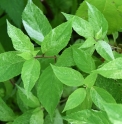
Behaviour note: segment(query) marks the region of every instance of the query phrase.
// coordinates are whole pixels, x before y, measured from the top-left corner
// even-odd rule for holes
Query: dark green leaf
[[[52,28],[47,19],[43,13],[32,1],[33,0],[29,0],[28,3],[23,12],[22,18],[25,29],[29,35],[33,40],[39,44],[41,44],[41,43],[46,35],[50,32]]]
[[[72,29],[71,26],[71,22],[68,22],[64,23],[53,29],[45,38],[41,45],[42,52],[45,54],[50,55],[57,55],[68,43],[71,36]]]
[[[49,67],[45,69],[41,75],[38,81],[37,94],[38,97],[40,101],[45,108],[47,110],[51,117],[52,117],[55,111],[57,105],[60,99],[62,93],[63,87],[62,83],[57,79],[53,73],[52,69],[50,68],[52,67]]]
[[[9,16],[18,27],[21,27],[21,18],[22,12],[24,8],[27,1],[28,0],[0,0],[0,4],[1,8],[3,8]]]
[[[84,79],[82,75],[82,74],[75,70],[71,68],[65,67],[60,67],[51,65],[52,68],[54,73],[59,80],[66,85],[71,86],[79,86],[83,85],[83,81]]]
[[[21,72],[21,71],[24,61],[25,60],[20,57],[18,56],[17,55],[18,52],[12,51],[11,52],[7,52],[0,54],[0,82],[8,80],[20,74]]]

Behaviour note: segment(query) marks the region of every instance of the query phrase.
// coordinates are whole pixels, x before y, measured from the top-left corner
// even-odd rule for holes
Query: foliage
[[[121,124],[122,120],[122,75],[122,54],[121,41],[117,42],[120,33],[117,31],[122,31],[122,24],[121,19],[122,9],[121,11],[122,2],[119,0],[114,1],[110,0],[100,0],[101,5],[95,0],[87,0],[82,2],[78,9],[79,0],[63,0],[59,2],[58,0],[49,0],[41,2],[38,0],[19,1],[12,0],[14,9],[11,9],[12,5],[8,0],[0,0],[0,14],[3,15],[0,20],[0,26],[5,28],[5,24],[7,24],[7,30],[3,37],[10,36],[5,39],[10,47],[5,48],[4,44],[1,37],[0,46],[0,113],[0,119],[1,123],[12,124],[81,124],[85,123],[90,124]],[[17,11],[16,4],[18,7],[18,12],[12,10],[16,9]],[[113,38],[109,37],[108,34],[112,34]],[[114,13],[116,17],[111,17]],[[108,5],[112,3],[112,7]],[[7,17],[7,22],[4,21]],[[77,10],[76,15],[75,15],[76,8]]]

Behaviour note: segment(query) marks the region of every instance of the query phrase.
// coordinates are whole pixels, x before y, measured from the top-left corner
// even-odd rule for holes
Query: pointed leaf
[[[3,101],[1,97],[0,98],[0,120],[3,121],[13,121],[15,118],[15,116],[11,108],[8,107],[7,104]]]
[[[41,45],[42,52],[48,55],[57,55],[68,43],[71,36],[72,29],[71,26],[71,22],[67,22],[65,23],[64,23],[53,29],[45,38]]]
[[[31,90],[34,86],[39,77],[40,73],[40,65],[39,61],[33,58],[34,59],[27,60],[24,64],[22,70],[21,76],[24,84],[24,87],[27,92],[31,91]]]
[[[51,30],[52,29],[51,26],[48,21],[46,17],[42,12],[32,1],[33,0],[29,0],[23,12],[22,16],[23,24],[25,28],[25,29],[30,37],[37,43],[40,44],[43,40],[44,38]]]
[[[89,73],[93,70],[95,69],[95,63],[91,56],[86,52],[82,50],[78,49],[74,49],[73,47],[73,57],[76,64],[79,69],[84,72]]]
[[[18,56],[17,57],[18,52],[12,51],[11,52],[7,52],[0,54],[0,82],[2,82],[10,79],[20,74],[21,72],[22,67],[25,60],[22,58]]]
[[[79,86],[83,85],[83,81],[84,79],[81,73],[71,68],[65,67],[59,67],[52,65],[51,66],[55,75],[60,81],[66,85],[71,86]]]
[[[64,109],[63,112],[67,110],[72,109],[76,107],[82,103],[86,96],[86,90],[82,88],[78,88],[80,89],[76,89],[69,97],[67,101]]]
[[[84,38],[93,37],[94,36],[94,32],[92,27],[90,23],[83,19],[79,17],[75,16],[74,15],[72,26],[73,24],[73,29],[81,36],[86,37]]]
[[[112,96],[111,94],[110,94],[105,90],[101,88],[97,87],[92,87],[90,91],[90,93],[92,100],[96,106],[102,110],[104,110],[103,104],[104,102],[109,103],[116,103],[116,102]]]
[[[97,74],[95,73],[91,73],[91,74],[87,76],[84,80],[84,84],[88,87],[91,88],[95,83],[97,76]]]
[[[27,106],[33,108],[40,106],[39,100],[38,100],[36,96],[34,96],[31,92],[27,93],[26,90],[18,86],[17,85],[18,90],[18,94],[23,103]]]
[[[31,42],[28,36],[25,35],[21,30],[17,28],[12,25],[7,21],[7,28],[8,34],[12,41],[13,45],[15,49],[16,50],[22,52],[29,52],[34,51],[34,46]]]
[[[93,46],[96,42],[94,38],[92,37],[88,37],[90,38],[87,38],[85,42],[84,42],[80,48],[88,48]]]
[[[40,101],[44,107],[50,115],[52,117],[55,111],[56,107],[57,106],[60,99],[62,93],[63,87],[62,83],[57,79],[53,73],[52,69],[50,68],[52,67],[49,67],[45,69],[41,75],[38,81],[37,94],[38,97]]]
[[[97,51],[105,60],[110,61],[114,59],[114,56],[112,50],[110,46],[107,42],[103,41],[98,41],[95,45],[95,47]]]
[[[88,9],[88,19],[91,25],[92,25],[95,32],[95,36],[102,28],[102,37],[99,37],[99,39],[104,38],[107,33],[108,29],[108,24],[102,13],[95,7],[92,5],[90,5],[87,1]]]
[[[95,71],[99,74],[100,74],[105,77],[115,79],[122,79],[122,58],[121,57],[114,60],[107,63],[100,68]]]

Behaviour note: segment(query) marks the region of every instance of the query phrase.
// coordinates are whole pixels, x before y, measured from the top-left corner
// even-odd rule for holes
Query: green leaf
[[[86,96],[86,90],[83,88],[79,88],[75,90],[69,97],[67,101],[64,109],[63,112],[67,110],[72,109],[76,107],[81,104],[84,100]]]
[[[43,119],[44,114],[43,116],[43,112],[40,107],[38,108],[36,108],[33,112],[30,119],[30,124],[43,124],[44,120]]]
[[[91,88],[94,84],[96,80],[97,76],[97,74],[95,73],[91,73],[91,74],[87,76],[84,80],[84,84],[88,87]]]
[[[51,26],[48,21],[46,17],[43,13],[32,1],[33,0],[29,0],[23,12],[22,17],[23,24],[25,28],[25,29],[30,37],[37,43],[40,45],[44,38],[51,30],[52,29]]]
[[[107,42],[103,41],[98,41],[95,45],[95,47],[97,51],[105,60],[110,61],[114,59],[114,56],[112,50],[110,46]]]
[[[81,73],[71,68],[65,67],[60,67],[52,65],[51,66],[55,75],[60,81],[66,85],[71,86],[79,86],[83,85],[83,81],[84,79]]]
[[[72,24],[74,30],[81,36],[86,37],[84,38],[93,37],[94,36],[94,32],[92,27],[90,23],[83,19],[79,17],[75,16],[74,16]]]
[[[27,106],[33,108],[40,106],[39,100],[38,100],[36,96],[34,96],[31,92],[27,93],[26,90],[18,86],[17,85],[18,90],[18,94],[22,102]]]
[[[29,52],[34,51],[34,46],[31,42],[28,36],[25,35],[21,30],[17,28],[12,25],[7,21],[7,26],[8,34],[12,41],[13,45],[16,51],[17,50],[21,52]]]
[[[80,49],[74,49],[73,47],[73,57],[76,64],[79,69],[84,72],[89,73],[93,70],[95,69],[95,65],[94,61],[90,55],[86,52]]]
[[[75,31],[81,36],[86,37],[84,38],[93,37],[94,36],[94,32],[92,27],[90,23],[87,21],[77,16],[64,13],[62,13],[66,18],[68,20],[72,20],[72,26]]]
[[[120,0],[100,0],[98,3],[98,0],[85,0],[88,2],[93,5],[98,9],[101,11],[101,12],[105,17],[107,21],[109,26],[108,25],[109,30],[108,28],[108,33],[111,34],[116,31],[120,31],[119,30],[122,26],[122,18],[121,14],[122,16],[122,11],[119,10],[119,8],[122,4]],[[87,8],[88,8],[85,1],[80,5],[80,6],[77,11],[76,14],[77,15],[85,19],[87,19]],[[121,7],[120,9],[122,10]]]
[[[13,121],[15,119],[15,115],[12,110],[12,109],[8,107],[6,103],[3,101],[1,97],[0,98],[0,120],[3,121]]]
[[[25,6],[27,0],[10,0],[12,1],[8,0],[0,0],[0,4],[1,8],[3,8],[6,12],[10,18],[10,20],[11,18],[13,22],[19,27],[21,27],[21,18],[22,12]]]
[[[98,39],[104,38],[107,33],[108,29],[108,24],[102,13],[95,7],[94,6],[89,4],[90,3],[87,3],[88,7],[88,19],[91,25],[92,25],[96,35],[99,31],[100,33],[101,28],[102,29],[102,33],[101,31],[102,34],[102,37],[98,37]]]
[[[87,38],[85,42],[84,42],[80,48],[88,48],[93,46],[96,42],[93,37],[88,37],[90,38]]]
[[[17,55],[18,52],[12,51],[11,52],[7,52],[0,54],[0,82],[2,82],[10,79],[20,74],[21,72],[21,71],[24,61],[25,60],[20,57],[18,56]]]
[[[58,58],[57,62],[56,63],[57,66],[70,66],[68,67],[73,66],[75,65],[75,63],[73,57],[72,48],[70,47],[66,49],[62,52],[62,53]]]
[[[108,78],[117,79],[122,79],[122,65],[121,67],[122,63],[122,58],[120,57],[116,59],[114,59],[114,60],[109,62],[105,64],[100,68],[95,71],[96,72],[101,75]]]
[[[21,115],[16,118],[13,122],[12,124],[30,124],[30,119],[32,114],[32,110],[28,110],[30,111],[27,111]]]
[[[120,104],[108,103],[110,104],[104,104],[104,108],[107,114],[109,119],[112,123],[113,124],[121,124],[122,122],[122,117],[121,119],[122,115],[122,105]]]
[[[90,91],[91,98],[95,105],[102,110],[104,110],[103,104],[104,102],[107,103],[116,103],[116,102],[112,96],[111,94],[110,94],[105,90],[101,88],[97,87],[92,87]]]
[[[111,124],[109,120],[108,119],[106,114],[100,111],[86,110],[88,109],[76,112],[69,114],[65,117],[63,118],[68,121],[68,122],[74,124],[72,123],[77,124]]]
[[[23,65],[23,66],[22,70],[21,75],[24,85],[24,87],[27,92],[31,91],[39,77],[40,73],[40,64],[38,60],[33,58],[34,59],[27,60]]]
[[[52,117],[55,111],[56,107],[57,106],[60,99],[62,93],[63,87],[62,83],[57,79],[53,73],[53,72],[50,66],[44,70],[41,75],[38,81],[37,91],[37,95],[40,101],[44,107],[50,115]]]
[[[122,80],[116,80],[108,78],[102,77],[104,76],[99,75],[95,83],[95,85],[106,90],[107,91],[113,96],[117,103],[122,103],[122,99],[120,98],[122,98],[122,94],[121,89],[122,91],[122,86],[120,85]]]
[[[72,29],[71,26],[71,22],[66,22],[62,24],[52,30],[45,38],[41,45],[42,52],[45,54],[50,55],[57,55],[68,43],[71,36]]]

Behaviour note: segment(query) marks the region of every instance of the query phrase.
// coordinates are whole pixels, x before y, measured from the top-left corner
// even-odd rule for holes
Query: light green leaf
[[[31,42],[28,36],[25,35],[21,30],[17,28],[12,25],[7,21],[7,28],[8,34],[12,41],[13,45],[15,49],[16,50],[17,50],[21,52],[29,52],[34,51],[34,46]]]
[[[95,45],[95,47],[97,51],[105,60],[110,61],[114,59],[114,56],[112,50],[110,46],[107,42],[103,41],[98,41]]]
[[[38,60],[33,58],[34,59],[27,60],[24,64],[22,69],[21,76],[23,81],[24,87],[27,92],[31,91],[39,77],[40,73],[40,64]]]
[[[52,69],[50,68],[52,67],[49,67],[45,69],[42,73],[38,81],[37,91],[37,95],[40,101],[44,107],[50,115],[52,118],[54,113],[55,112],[56,106],[57,106],[60,99],[62,93],[63,87],[62,83],[57,79],[53,73]]]
[[[33,58],[32,54],[29,52],[23,52],[19,54],[16,54],[26,60],[29,60]]]
[[[116,31],[120,31],[119,30],[122,26],[122,15],[121,17],[122,13],[122,9],[121,8],[119,9],[120,6],[122,6],[122,2],[119,0],[99,0],[99,3],[98,0],[85,0],[88,2],[92,5],[93,5],[98,9],[101,11],[101,12],[105,17],[107,21],[109,26],[108,25],[109,30],[108,28],[108,33],[111,34]],[[87,7],[88,8],[85,1],[84,0],[80,6],[77,11],[76,14],[77,15],[85,19],[87,19],[87,9],[88,11]],[[114,18],[113,16],[114,14]]]
[[[65,117],[63,118],[66,120],[70,123],[73,124],[113,124],[111,123],[110,123],[109,119],[108,119],[106,114],[100,111],[86,110],[88,109],[76,112],[69,114]]]
[[[42,52],[45,54],[50,55],[57,55],[68,43],[71,36],[72,29],[71,26],[71,22],[69,21],[70,22],[66,22],[53,29],[45,38],[41,45]]]
[[[84,84],[88,87],[91,88],[95,83],[97,76],[97,74],[95,73],[91,73],[91,74],[87,76],[84,80]]]
[[[83,81],[84,79],[81,73],[71,68],[65,67],[60,67],[52,65],[51,66],[55,75],[60,81],[66,85],[71,86],[79,86],[83,85]]]
[[[18,86],[17,85],[18,90],[18,94],[22,102],[27,106],[33,108],[40,106],[39,100],[38,100],[36,96],[34,96],[31,92],[27,93],[26,90]]]
[[[75,65],[75,63],[73,57],[72,48],[70,47],[66,49],[65,49],[62,53],[58,58],[56,64],[58,66],[70,66],[68,67],[73,66]]]
[[[80,48],[88,48],[93,46],[96,42],[94,38],[92,37],[88,37],[90,38],[87,38],[85,42],[84,42]]]
[[[108,78],[117,79],[122,79],[122,58],[120,57],[116,59],[114,59],[114,60],[109,62],[105,64],[100,68],[95,71],[96,72],[101,75]]]
[[[21,115],[16,118],[13,122],[12,124],[30,124],[30,119],[32,114],[32,110],[28,110],[30,111],[27,111]]]
[[[11,52],[7,52],[0,54],[0,82],[2,82],[10,79],[20,74],[21,72],[22,67],[25,60],[18,56],[17,57],[18,52],[12,51]]]
[[[79,88],[75,90],[69,97],[67,101],[64,109],[63,112],[67,110],[72,109],[76,107],[81,104],[84,100],[86,96],[86,90],[83,88]]]
[[[38,108],[36,108],[33,112],[30,119],[30,124],[43,124],[44,121],[43,116],[43,112],[40,107]]]
[[[92,27],[90,23],[83,19],[79,17],[75,16],[74,16],[72,24],[74,30],[81,36],[86,37],[84,38],[93,37],[94,36],[94,32]]]
[[[109,119],[112,123],[113,124],[121,124],[122,122],[122,104],[118,104],[110,103],[108,104],[104,104],[104,108],[107,114]]]
[[[99,33],[101,30],[102,28],[102,33],[101,31],[102,35],[98,35],[102,37],[98,37],[97,35],[97,39],[101,39],[104,38],[107,33],[108,29],[108,24],[102,13],[95,7],[92,5],[90,5],[87,1],[88,9],[88,19],[91,25],[92,25],[95,32],[95,35],[99,34]]]
[[[73,47],[73,57],[76,64],[79,69],[84,72],[89,73],[93,70],[95,69],[95,63],[91,56],[86,52],[82,50],[78,49],[74,49]]]
[[[40,45],[44,38],[51,30],[52,29],[51,26],[48,21],[46,17],[43,13],[32,1],[33,0],[29,0],[23,12],[22,16],[23,24],[25,28],[25,29],[30,37],[37,43]]]
[[[15,119],[15,115],[12,110],[12,109],[8,107],[6,103],[3,101],[1,97],[0,98],[0,121],[13,121]]]
[[[70,18],[72,22],[72,26],[75,31],[81,36],[86,37],[84,38],[93,37],[94,36],[94,32],[92,27],[89,22],[77,16],[64,13],[62,14],[67,18],[65,19],[70,20]]]
[[[92,87],[90,91],[91,98],[95,105],[102,110],[104,110],[103,104],[104,102],[107,103],[116,103],[116,102],[112,96],[111,94],[110,94],[105,90],[101,88],[97,87]]]

